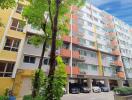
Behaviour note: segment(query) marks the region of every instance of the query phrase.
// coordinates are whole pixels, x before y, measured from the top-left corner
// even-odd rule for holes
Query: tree
[[[50,34],[51,41],[51,45],[50,62],[50,67],[48,76],[48,80],[46,90],[48,91],[47,94],[47,100],[52,100],[54,99],[53,84],[52,84],[54,80],[55,77],[56,55],[57,44],[59,40],[58,41],[58,37],[65,33],[67,33],[69,32],[68,27],[66,27],[69,22],[69,20],[68,16],[65,16],[65,14],[70,13],[70,6],[74,5],[79,6],[80,6],[85,2],[82,0],[30,0],[30,4],[29,6],[25,8],[23,15],[28,19],[28,23],[32,25],[38,29],[43,29],[44,33],[45,34]],[[48,17],[47,21],[45,18],[45,13],[47,13]],[[38,77],[35,79],[38,80]],[[46,37],[44,36],[46,35],[42,36],[42,37]],[[42,39],[46,40],[44,38]],[[34,93],[33,96],[35,96]],[[45,31],[44,29],[45,26]]]
[[[5,9],[11,8],[15,6],[16,2],[15,0],[0,0],[0,8]]]
[[[49,80],[47,90],[50,92],[46,95],[48,95],[48,100],[54,100],[53,85],[52,83],[54,79],[55,67],[56,66],[55,63],[56,65],[55,60],[56,62],[55,58],[56,54],[55,55],[56,49],[56,42],[57,32],[58,34],[61,29],[61,32],[66,32],[67,28],[66,30],[66,24],[67,20],[63,19],[65,18],[64,15],[70,11],[69,7],[73,5],[80,6],[85,2],[82,0],[47,0],[48,9],[50,21],[51,22],[52,38],[51,52],[50,57],[50,68],[48,76]]]
[[[32,36],[29,40],[30,43],[36,46],[38,46],[42,44],[43,46],[41,55],[38,67],[39,70],[35,72],[34,80],[35,80],[33,84],[33,88],[32,95],[34,97],[36,96],[40,88],[40,84],[39,86],[41,68],[42,68],[43,59],[45,52],[47,43],[50,38],[51,35],[49,34],[51,33],[49,29],[50,22],[49,24],[48,21],[48,16],[45,12],[45,10],[43,10],[45,6],[46,5],[42,5],[43,2],[44,4],[43,0],[37,0],[39,1],[35,1],[33,2],[31,1],[29,6],[25,7],[23,12],[23,16],[27,19],[29,24],[30,24],[34,27],[39,30],[42,29],[43,31],[42,35],[40,36]]]
[[[14,7],[16,3],[15,0],[0,0],[0,8],[2,9],[6,9]],[[1,17],[0,19],[0,27],[3,27],[4,26],[1,20]]]

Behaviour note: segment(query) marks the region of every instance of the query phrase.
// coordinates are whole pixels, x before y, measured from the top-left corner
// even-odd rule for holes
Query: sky
[[[132,0],[92,0],[92,4],[99,8],[100,9],[101,9],[109,13],[118,18],[122,20],[128,24],[132,26]]]

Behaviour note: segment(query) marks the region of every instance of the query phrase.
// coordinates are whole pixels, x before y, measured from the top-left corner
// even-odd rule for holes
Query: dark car
[[[102,87],[100,87],[102,92],[109,92],[109,88],[104,86]]]
[[[87,87],[82,86],[81,88],[80,86],[80,92],[83,93],[90,93],[91,89]]]
[[[79,94],[80,93],[79,88],[75,87],[71,87],[73,88],[70,88],[69,92],[73,94]]]

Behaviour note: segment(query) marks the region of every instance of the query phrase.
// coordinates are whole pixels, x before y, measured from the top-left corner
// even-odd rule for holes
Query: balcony
[[[114,24],[108,24],[107,23],[106,28],[113,29],[115,27]]]
[[[113,17],[111,15],[107,15],[106,18],[111,21],[112,21]]]
[[[64,35],[63,37],[62,35],[62,40],[66,42],[71,42],[71,37],[69,36]],[[72,43],[75,44],[79,44],[79,39],[76,37],[72,37]]]
[[[125,76],[124,72],[117,72],[117,76],[120,78],[125,78]]]
[[[76,59],[80,59],[80,55],[79,51],[72,51],[72,57]]]
[[[79,67],[75,66],[73,66],[72,69],[72,73],[73,75],[77,75],[80,74],[80,70]],[[70,66],[66,66],[66,70],[67,74],[71,74],[71,67]]]
[[[72,6],[72,10],[74,11],[78,11],[78,7],[76,6]]]
[[[122,67],[123,65],[122,61],[116,60],[118,61],[114,61],[113,63],[114,65]]]
[[[118,44],[117,40],[112,40],[111,43],[112,48],[113,47],[118,46]]]
[[[71,37],[69,36],[64,35],[63,37],[62,35],[62,40],[66,42],[71,42]]]
[[[75,44],[79,44],[79,39],[76,37],[72,37],[72,43]]]
[[[111,52],[113,53],[112,54],[117,56],[121,55],[120,51],[119,50],[115,50]]]
[[[60,51],[60,55],[63,57],[67,57],[65,58],[71,57],[71,51],[67,49],[61,49]]]
[[[73,20],[76,21],[77,21],[78,17],[77,15],[73,14],[72,17]]]
[[[115,36],[117,34],[114,32],[110,32],[109,35],[111,36]]]

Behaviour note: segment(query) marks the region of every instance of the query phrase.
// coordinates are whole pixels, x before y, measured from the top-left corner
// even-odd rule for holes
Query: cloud
[[[107,12],[120,19],[131,25],[132,25],[132,20],[131,22],[132,17],[132,13],[131,15],[132,9],[132,0],[92,0],[92,4],[103,10],[105,10]]]
[[[101,6],[99,5],[105,4],[109,2],[109,0],[91,0],[92,4],[96,6]]]

